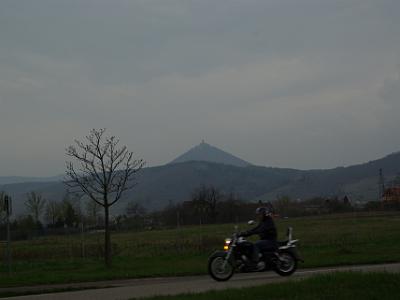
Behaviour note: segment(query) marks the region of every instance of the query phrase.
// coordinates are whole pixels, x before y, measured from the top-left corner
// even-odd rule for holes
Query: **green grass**
[[[140,232],[116,233],[112,235],[113,248],[115,252],[112,269],[105,269],[101,257],[103,238],[102,234],[86,234],[85,239],[86,258],[81,258],[81,236],[63,236],[40,238],[34,240],[14,242],[12,246],[13,258],[13,267],[12,274],[8,275],[5,265],[0,265],[0,287],[103,280],[142,277],[206,274],[207,257],[213,250],[222,248],[224,238],[229,236],[233,230],[233,224],[218,225],[182,227],[181,229]],[[283,240],[287,226],[294,226],[294,237],[300,239],[300,252],[306,262],[300,266],[306,268],[338,265],[392,262],[400,262],[400,214],[347,214],[343,215],[285,219],[277,219],[279,234]],[[0,259],[4,254],[0,247]],[[245,229],[248,225],[243,225],[240,229]]]
[[[31,263],[25,262],[18,263],[14,266],[14,270],[10,276],[5,271],[0,278],[0,287],[9,287],[27,285],[52,284],[78,282],[107,280],[127,278],[155,277],[168,276],[177,276],[195,274],[200,274],[205,272],[205,257],[190,256],[174,257],[163,256],[154,258],[136,258],[116,257],[113,262],[113,266],[109,269],[105,268],[102,261],[87,259],[77,259],[73,261],[53,261],[35,262]]]
[[[198,294],[187,294],[175,296],[161,296],[149,298],[141,298],[148,300],[244,300],[248,299],[255,300],[318,300],[322,299],[327,300],[378,300],[386,300],[398,299],[400,292],[400,274],[378,273],[333,273],[335,274],[320,275],[310,278],[296,281],[281,283],[277,283],[254,287],[237,289],[232,289],[221,291],[214,291]]]

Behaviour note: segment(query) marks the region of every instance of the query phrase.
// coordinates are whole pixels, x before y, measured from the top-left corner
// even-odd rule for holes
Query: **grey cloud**
[[[99,5],[92,1],[50,2],[45,5],[21,2],[20,7],[28,6],[24,9],[14,9],[9,12],[5,9],[3,18],[13,21],[14,27],[10,34],[17,35],[19,39],[12,39],[9,48],[20,47],[29,43],[31,50],[59,59],[76,59],[88,64],[92,70],[92,76],[105,82],[140,81],[171,73],[171,70],[187,75],[206,72],[210,69],[227,66],[237,63],[247,63],[265,56],[289,56],[319,53],[322,49],[343,48],[348,52],[357,52],[363,46],[365,51],[378,47],[382,38],[386,42],[397,33],[384,30],[388,25],[382,24],[378,28],[357,15],[363,13],[371,20],[378,19],[380,4],[365,6],[369,1],[355,1],[350,4],[342,1],[306,1],[302,3],[295,1],[245,1],[234,1],[230,4],[222,3],[218,4],[213,1],[168,1],[168,5],[160,1],[147,5],[143,1],[132,2],[118,1],[112,4],[106,2]],[[36,12],[41,18],[29,17]]]
[[[7,146],[0,154],[3,175],[35,173],[34,163],[29,163],[33,157],[39,162],[46,156],[51,163],[40,169],[45,176],[63,168],[64,147],[76,137],[82,136],[92,127],[107,127],[147,160],[150,165],[165,163],[203,138],[253,163],[304,168],[327,167],[370,159],[398,150],[400,146],[387,138],[400,124],[393,117],[390,126],[383,121],[391,113],[382,108],[382,97],[386,103],[394,103],[398,93],[398,77],[392,77],[394,64],[400,61],[400,30],[398,14],[400,2],[385,0],[323,1],[319,0],[229,1],[146,0],[130,1],[0,1],[0,135]],[[344,153],[342,144],[349,145]],[[327,160],[326,151],[332,152]]]
[[[389,78],[385,79],[382,87],[379,92],[379,95],[384,99],[387,104],[396,105],[400,105],[400,66],[399,64],[397,73],[395,77],[396,78]]]

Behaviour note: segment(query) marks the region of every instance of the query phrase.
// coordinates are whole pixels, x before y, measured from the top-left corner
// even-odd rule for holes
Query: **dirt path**
[[[282,278],[272,272],[264,273],[236,274],[230,281],[222,283],[215,282],[209,276],[201,276],[179,277],[139,279],[108,281],[89,283],[83,283],[64,285],[40,286],[31,288],[27,287],[5,289],[4,287],[0,291],[34,291],[32,290],[40,291],[52,289],[71,288],[85,288],[96,287],[96,289],[89,289],[78,291],[36,295],[22,296],[7,298],[2,299],[17,299],[48,300],[52,299],[61,300],[69,299],[80,300],[92,299],[101,300],[130,299],[136,297],[144,297],[158,295],[170,295],[184,293],[191,293],[202,292],[210,290],[220,290],[230,288],[234,288],[254,286],[263,284],[304,278],[312,275],[328,273],[339,271],[353,271],[374,272],[379,271],[396,272],[400,272],[400,263],[394,264],[367,265],[361,266],[349,266],[326,268],[301,270],[296,273],[290,278]]]

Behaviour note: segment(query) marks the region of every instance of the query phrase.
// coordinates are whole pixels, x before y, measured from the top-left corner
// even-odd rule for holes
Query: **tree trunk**
[[[111,243],[110,238],[109,219],[109,207],[107,204],[105,207],[104,205],[105,213],[105,254],[104,259],[105,257],[105,265],[108,267],[112,266],[111,265]]]

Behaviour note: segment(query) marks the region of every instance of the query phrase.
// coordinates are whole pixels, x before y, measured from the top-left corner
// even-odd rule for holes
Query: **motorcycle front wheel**
[[[233,276],[234,272],[234,265],[233,267],[231,260],[225,261],[225,258],[226,254],[224,253],[218,253],[213,255],[209,258],[208,267],[208,271],[210,275],[214,280],[219,281],[227,281]]]

